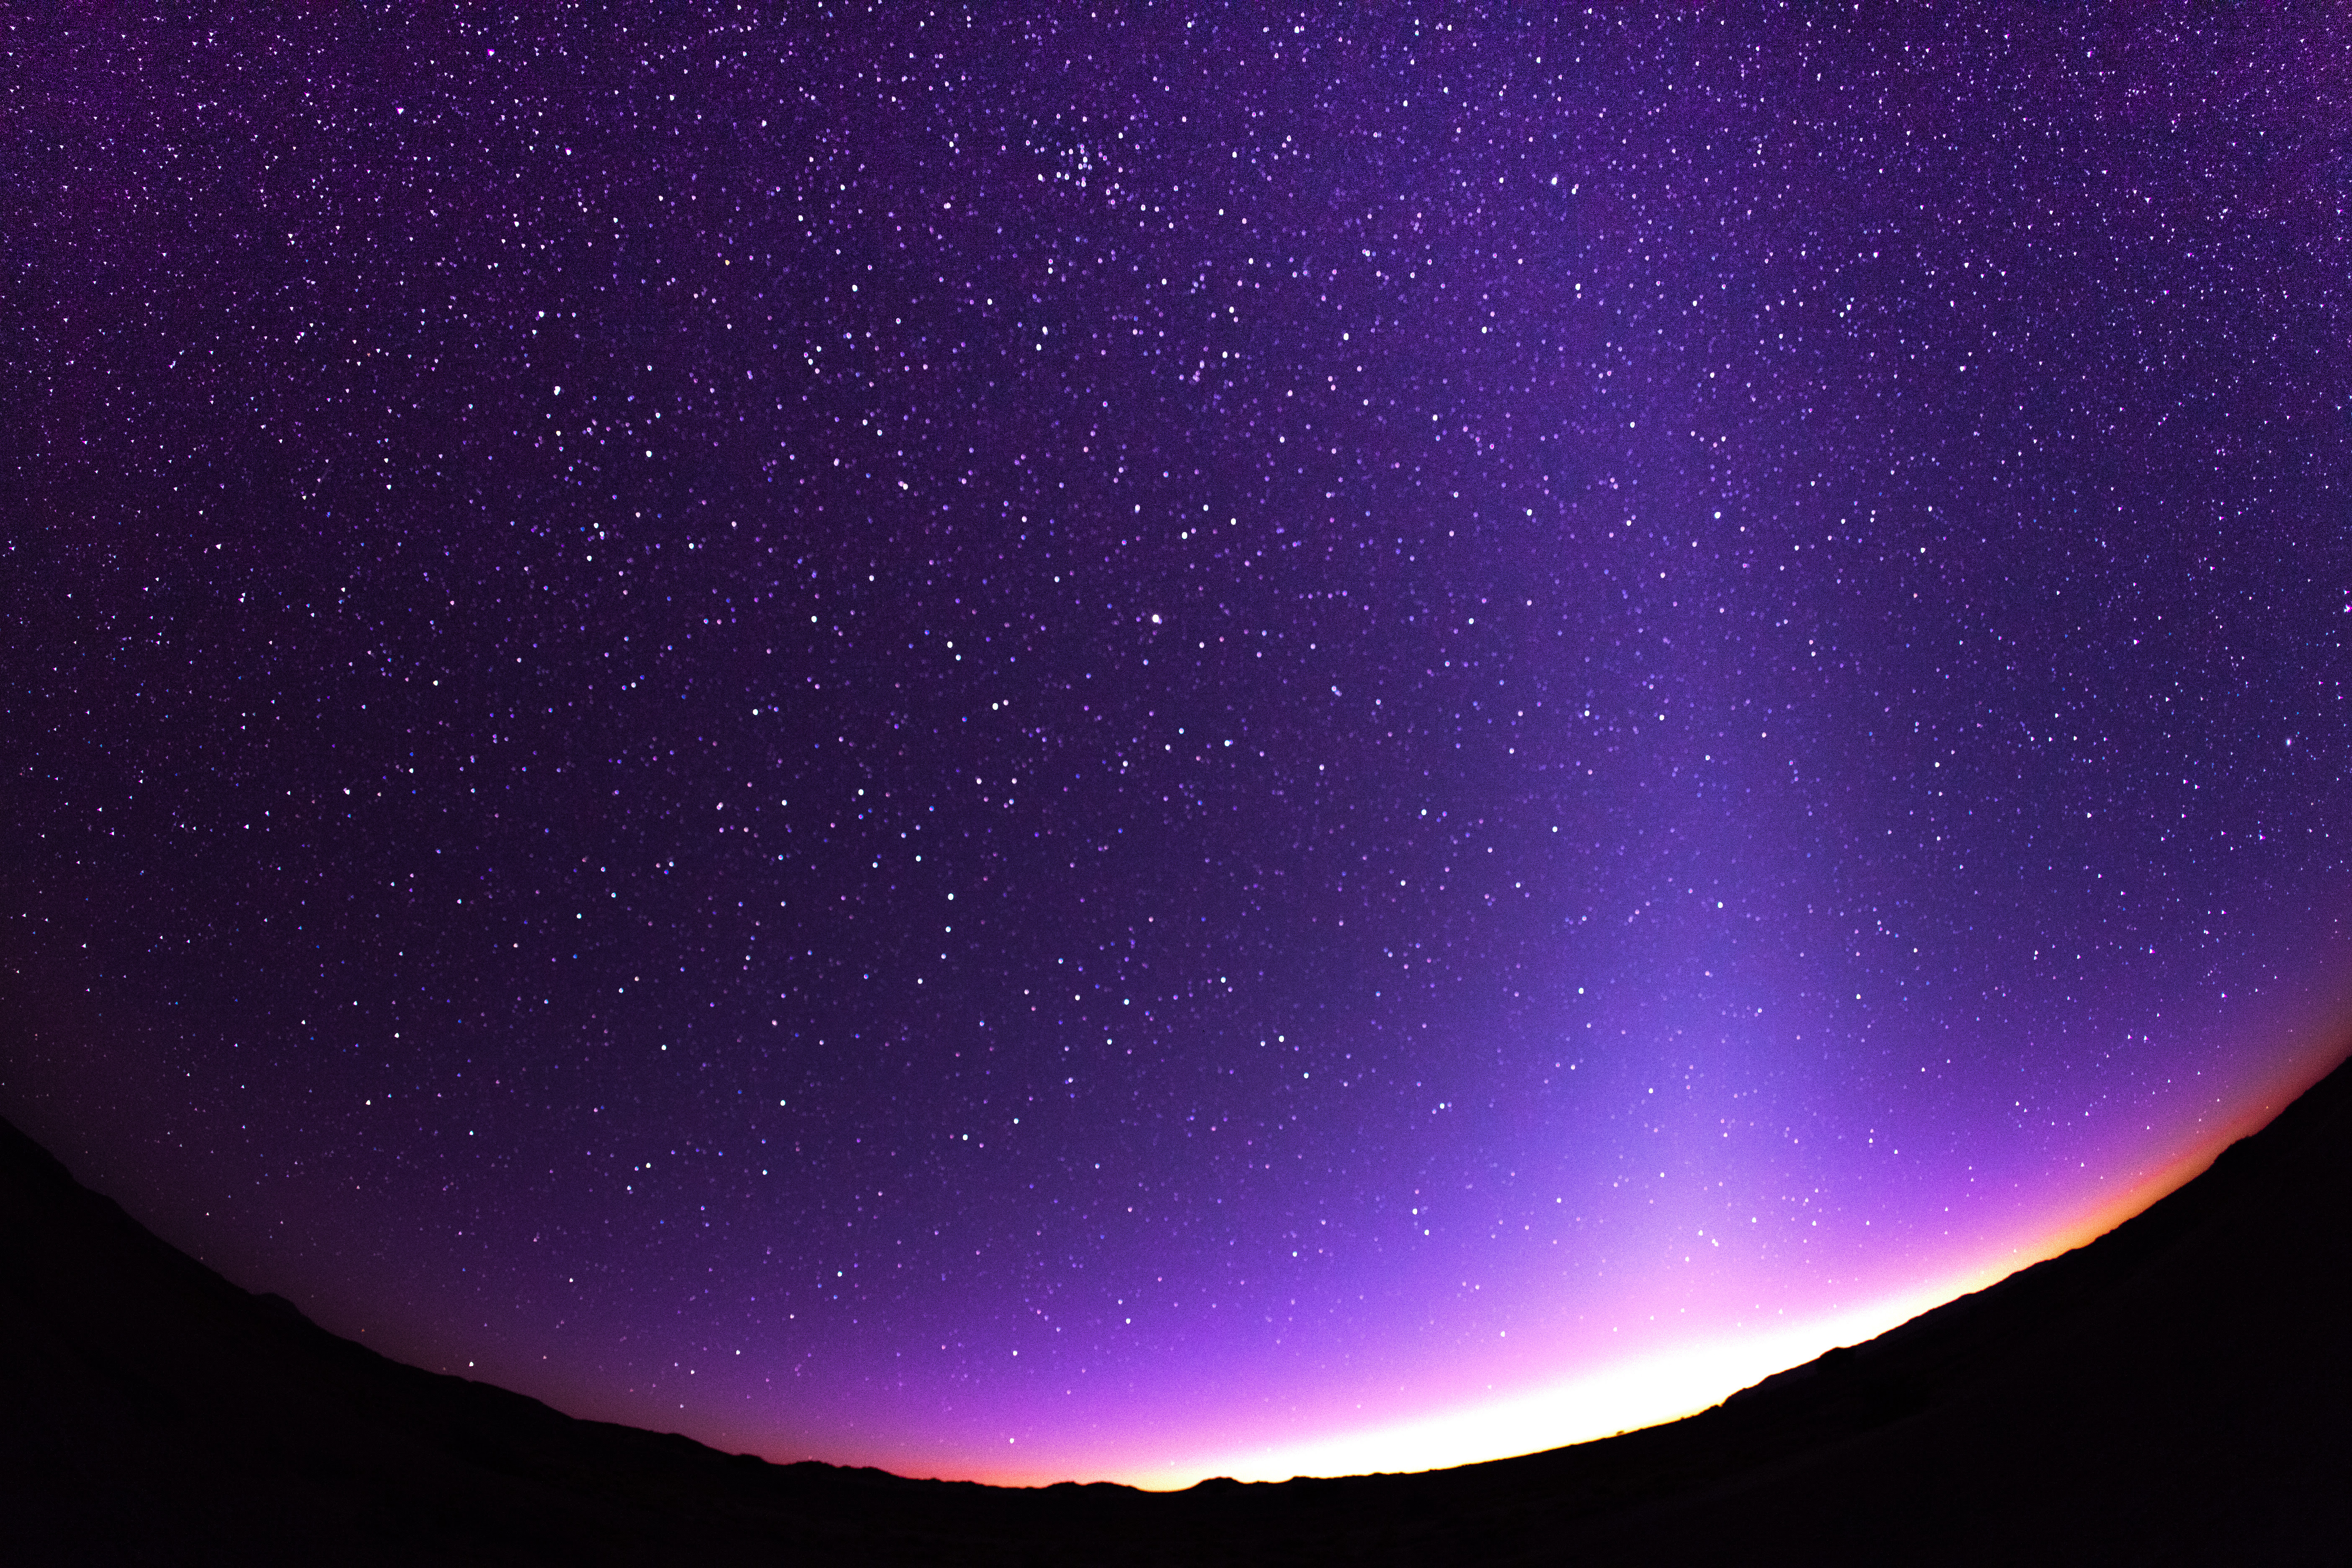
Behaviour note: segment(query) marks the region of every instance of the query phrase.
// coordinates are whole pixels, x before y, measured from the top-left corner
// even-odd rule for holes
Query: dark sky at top
[[[0,1108],[175,1242],[388,1352],[732,1446],[957,1474],[1086,1473],[1471,1403],[1489,1391],[1991,1265],[2219,1136],[2352,1019],[2346,910],[2352,595],[2352,114],[2341,22],[2307,15],[1979,5],[1862,25],[1811,8],[1727,7],[1669,22],[1543,9],[811,6],[316,7],[20,7],[6,22],[0,144],[5,734]]]

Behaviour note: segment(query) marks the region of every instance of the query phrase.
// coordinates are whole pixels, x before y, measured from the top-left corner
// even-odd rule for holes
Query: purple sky
[[[1983,5],[1858,31],[1796,7],[1660,21],[1370,7],[982,11],[728,5],[492,13],[473,5],[218,9],[184,26],[101,5],[10,22],[5,301],[5,816],[0,1109],[175,1243],[390,1353],[730,1447],[985,1479],[1190,1479],[1607,1374],[1685,1357],[1685,1405],[1816,1336],[1977,1283],[2115,1215],[2332,1061],[2352,1024],[2346,824],[2352,819],[2352,138],[2342,26]],[[1585,1435],[1567,1394],[1538,1419],[1346,1449],[1346,1467],[1398,1468]]]

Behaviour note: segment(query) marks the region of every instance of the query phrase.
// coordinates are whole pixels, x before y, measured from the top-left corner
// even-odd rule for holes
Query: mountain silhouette
[[[20,1563],[1688,1563],[1722,1561],[2336,1563],[2352,1548],[2352,1317],[2344,1303],[2352,1216],[2352,1065],[2347,1063],[2179,1190],[2098,1240],[1669,1425],[1550,1452],[1440,1471],[1146,1492],[1108,1484],[1003,1489],[721,1454],[681,1436],[573,1419],[513,1392],[403,1365],[317,1327],[283,1298],[248,1293],[158,1239],[10,1125],[0,1122],[0,1473],[7,1557]]]

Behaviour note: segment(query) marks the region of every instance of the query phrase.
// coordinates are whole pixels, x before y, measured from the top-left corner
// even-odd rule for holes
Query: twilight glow
[[[1410,1469],[1533,1449],[1672,1416],[2095,1234],[2180,1179],[2333,1061],[2352,1025],[2345,826],[2352,817],[2352,181],[2345,43],[2274,16],[2108,23],[1994,4],[1858,29],[1797,10],[1448,17],[1400,6],[975,9],[726,5],[530,13],[352,6],[170,24],[102,6],[16,28],[9,258],[6,981],[0,1109],[171,1240],[386,1353],[733,1449],[1005,1482]]]

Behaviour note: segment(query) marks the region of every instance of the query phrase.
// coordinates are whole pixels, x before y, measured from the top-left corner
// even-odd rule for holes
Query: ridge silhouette
[[[27,1563],[1668,1563],[1793,1560],[2340,1563],[2352,1538],[2352,1345],[2343,1289],[2352,1227],[2352,1064],[2347,1062],[2178,1190],[2095,1242],[1759,1384],[1685,1420],[1592,1443],[1448,1470],[1147,1492],[1104,1483],[1015,1489],[722,1454],[681,1436],[572,1418],[517,1393],[403,1365],[317,1327],[283,1298],[246,1292],[148,1232],[10,1124],[0,1128],[0,1490],[10,1560]]]

